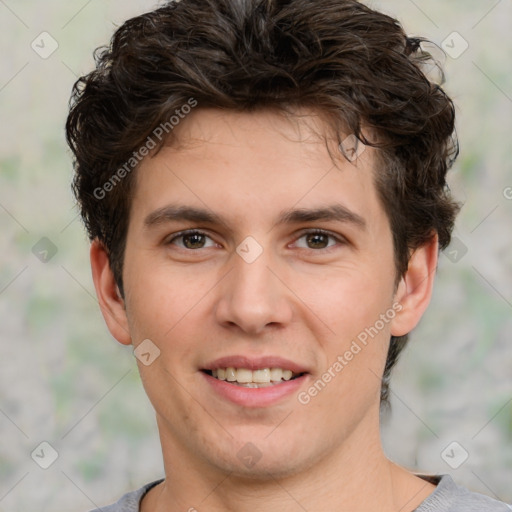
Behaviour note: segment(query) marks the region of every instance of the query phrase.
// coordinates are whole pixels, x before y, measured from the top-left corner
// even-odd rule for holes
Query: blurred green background
[[[93,68],[92,50],[108,41],[114,29],[126,19],[155,7],[155,2],[141,0],[27,1],[1,0],[0,9],[2,60],[0,75],[0,101],[2,120],[0,141],[0,223],[2,238],[0,267],[0,511],[83,511],[117,500],[123,493],[164,475],[153,410],[144,394],[130,348],[119,345],[107,332],[96,301],[89,268],[87,240],[70,193],[71,158],[63,136],[70,90],[77,77]],[[456,196],[465,203],[454,233],[456,241],[441,257],[433,301],[396,369],[392,386],[392,413],[385,417],[382,434],[389,457],[411,469],[431,473],[451,473],[459,484],[512,503],[512,299],[512,167],[510,135],[512,131],[511,1],[475,0],[430,1],[392,0],[367,3],[399,18],[409,34],[425,36],[448,51],[442,56],[447,76],[446,89],[456,102],[461,155],[450,175],[450,185]],[[36,465],[30,454],[45,440],[59,453],[56,462],[45,470]],[[458,468],[450,467],[441,454],[454,441],[470,455]]]

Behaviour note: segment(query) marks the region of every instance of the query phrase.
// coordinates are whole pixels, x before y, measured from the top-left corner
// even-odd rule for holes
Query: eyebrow
[[[320,221],[336,221],[351,224],[363,230],[366,229],[367,224],[363,217],[340,204],[333,204],[324,207],[312,208],[303,208],[282,210],[279,215],[277,220],[276,225]],[[228,225],[223,217],[206,209],[181,205],[167,205],[148,214],[144,221],[144,227],[148,230],[164,223],[175,221],[186,221],[211,224]]]

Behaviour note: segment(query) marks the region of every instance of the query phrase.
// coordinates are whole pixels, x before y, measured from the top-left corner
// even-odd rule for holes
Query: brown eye
[[[196,249],[201,248],[204,246],[205,242],[205,236],[200,234],[188,234],[190,235],[185,235],[182,237],[184,246],[189,249]]]
[[[191,231],[185,232],[178,233],[169,240],[168,244],[177,246],[183,249],[191,250],[195,250],[205,248],[212,247],[216,245],[214,241],[210,237],[204,233],[199,231]]]
[[[294,245],[302,249],[310,249],[317,250],[328,249],[337,245],[342,245],[344,242],[342,237],[326,232],[318,230],[314,230],[312,231],[308,231],[302,234],[296,241]]]
[[[310,248],[317,249],[321,249],[327,247],[329,242],[329,236],[321,233],[314,233],[306,235],[307,243]]]

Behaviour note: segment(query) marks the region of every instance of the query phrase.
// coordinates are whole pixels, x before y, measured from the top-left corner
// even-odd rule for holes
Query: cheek
[[[376,271],[368,267],[366,270],[357,268],[343,269],[332,269],[320,279],[302,275],[296,275],[296,293],[316,316],[317,321],[322,321],[332,334],[345,340],[355,337],[366,328],[373,326],[378,319],[390,308],[393,294],[393,284],[391,279],[382,279]]]
[[[391,273],[385,274],[371,265],[366,265],[362,268],[355,266],[334,269],[314,286],[312,280],[302,277],[299,293],[309,308],[309,313],[304,310],[310,320],[309,328],[315,334],[324,354],[323,361],[324,378],[330,381],[319,402],[329,409],[329,402],[343,403],[346,410],[353,413],[378,399],[380,387],[380,379],[385,363],[389,343],[392,314],[393,281]]]
[[[159,265],[152,262],[151,271],[143,272],[131,270],[146,267],[134,260],[126,266],[127,272],[126,286],[127,294],[127,309],[130,322],[136,331],[145,330],[142,336],[168,337],[175,329],[179,329],[182,320],[192,315],[196,306],[200,303],[206,292],[211,286],[210,281],[179,268],[173,268],[164,264]]]

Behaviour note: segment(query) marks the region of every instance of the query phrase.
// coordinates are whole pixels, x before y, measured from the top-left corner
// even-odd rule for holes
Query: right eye
[[[201,231],[195,230],[188,230],[176,234],[166,243],[176,245],[182,249],[189,250],[195,250],[215,246],[216,244],[207,234]],[[207,239],[211,241],[211,245],[206,245]]]

